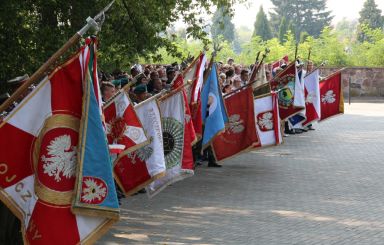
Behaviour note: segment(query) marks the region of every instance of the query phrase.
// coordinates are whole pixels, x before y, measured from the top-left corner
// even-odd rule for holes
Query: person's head
[[[265,71],[267,81],[270,81],[272,79],[271,72],[268,70]]]
[[[138,103],[139,103],[145,100],[150,97],[150,96],[147,91],[147,86],[145,84],[141,84],[137,86],[136,86],[133,91],[133,92],[135,95]]]
[[[168,82],[170,82],[175,78],[176,72],[174,68],[172,67],[168,67],[166,71],[168,80]]]
[[[161,79],[159,78],[155,79],[153,81],[153,89],[157,91],[161,91],[163,88],[163,84]]]
[[[313,62],[309,60],[307,66],[307,71],[308,73],[313,71]]]
[[[104,101],[108,101],[115,93],[116,92],[115,87],[111,82],[102,82],[101,87],[101,89],[102,97]]]
[[[150,79],[153,80],[160,78],[159,77],[159,73],[156,71],[152,71],[150,74]]]
[[[136,77],[139,73],[139,72],[136,66],[133,66],[130,71],[131,72],[131,76],[134,77]]]
[[[228,63],[231,67],[234,63],[234,59],[232,58],[228,58],[227,61],[227,65]]]
[[[233,82],[233,84],[232,85],[234,89],[240,88],[242,84],[241,78],[237,76],[235,76]]]
[[[272,72],[272,66],[273,68],[272,63],[268,63],[267,67],[268,69],[266,70],[270,70],[268,71]]]
[[[226,86],[225,84],[222,90],[222,93],[226,94],[230,92],[231,92],[231,85],[227,84]]]
[[[240,75],[241,73],[241,69],[240,65],[236,65],[235,68],[235,73],[236,75]]]
[[[225,74],[227,79],[228,78],[232,78],[234,75],[234,69],[233,68],[229,68],[229,69]]]
[[[163,78],[166,77],[166,73],[165,73],[163,68],[161,67],[157,69],[158,74],[159,78]]]
[[[224,82],[226,79],[226,75],[224,73],[220,73],[219,78],[221,82]]]
[[[240,76],[242,81],[247,82],[249,79],[249,74],[248,70],[244,69],[242,70],[241,71]]]
[[[146,84],[144,85],[148,84],[148,81],[146,76],[144,76],[146,75],[142,73],[140,74],[137,76],[136,76],[135,80],[136,78],[136,83],[137,85],[142,84]]]

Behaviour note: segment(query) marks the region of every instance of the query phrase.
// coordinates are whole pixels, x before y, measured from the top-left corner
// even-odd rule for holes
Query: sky
[[[236,5],[235,10],[235,15],[233,21],[236,27],[245,26],[253,30],[253,25],[256,18],[256,15],[259,9],[260,5],[263,5],[264,11],[268,13],[273,6],[270,0],[252,0],[247,4],[240,4]],[[328,10],[332,11],[332,15],[334,15],[334,18],[332,24],[336,24],[336,23],[344,18],[344,17],[350,20],[357,19],[359,18],[359,12],[362,8],[365,0],[327,0],[327,6]],[[374,0],[378,6],[384,14],[384,0]]]

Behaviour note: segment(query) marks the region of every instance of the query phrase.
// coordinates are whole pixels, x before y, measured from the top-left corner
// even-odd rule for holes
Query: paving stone
[[[257,244],[275,245],[288,244],[308,245],[323,244],[384,244],[384,103],[356,103],[346,107],[346,114],[315,125],[316,130],[286,138],[282,146],[268,148],[244,154],[223,163],[225,167],[218,169],[212,169],[204,166],[197,169],[194,177],[174,184],[149,201],[145,195],[138,195],[124,200],[122,207],[122,219],[97,244],[105,244]]]

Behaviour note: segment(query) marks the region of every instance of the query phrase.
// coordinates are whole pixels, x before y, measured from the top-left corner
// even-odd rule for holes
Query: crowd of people
[[[172,83],[178,72],[183,72],[186,67],[185,62],[181,65],[175,63],[168,65],[144,65],[136,64],[131,67],[129,72],[120,70],[114,70],[111,74],[100,72],[99,77],[101,84],[101,89],[103,101],[107,101],[112,98],[115,93],[128,84],[129,89],[127,89],[131,101],[135,104],[139,103],[159,93],[163,90],[170,90]],[[248,83],[253,70],[257,64],[253,64],[249,66],[235,63],[234,58],[228,58],[226,62],[217,62],[218,79],[221,91],[223,96],[236,90]],[[196,144],[194,148],[195,165],[200,165],[206,160],[209,167],[221,167],[221,165],[217,164],[211,149],[209,148],[201,152],[201,144]],[[265,82],[269,82],[281,71],[288,65],[286,60],[282,59],[272,64],[273,63],[262,64],[263,69],[258,68],[265,74],[264,78]],[[284,122],[284,136],[306,132],[309,130],[314,130],[312,126],[303,127],[300,125],[291,126],[288,120]],[[310,60],[302,71],[308,73],[313,70],[313,64]],[[303,63],[298,60],[296,63],[298,67],[303,67]]]

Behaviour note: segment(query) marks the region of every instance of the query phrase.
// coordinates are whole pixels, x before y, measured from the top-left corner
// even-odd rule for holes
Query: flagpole
[[[102,11],[93,18],[89,17],[86,20],[88,23],[77,32],[57,51],[25,82],[4,102],[0,106],[0,112],[4,111],[12,105],[14,101],[15,101],[25,93],[31,85],[40,79],[49,71],[50,67],[56,63],[60,58],[66,52],[73,46],[78,43],[81,38],[90,28],[93,28],[100,32],[100,27],[97,21],[99,20],[103,22],[105,16],[105,12],[111,7],[115,0],[114,0],[106,6]]]

